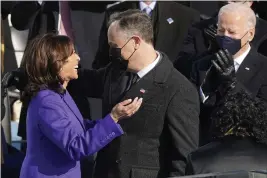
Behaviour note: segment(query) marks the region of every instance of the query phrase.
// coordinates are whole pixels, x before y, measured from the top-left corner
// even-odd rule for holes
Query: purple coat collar
[[[83,129],[86,130],[84,124],[83,117],[80,112],[78,108],[68,91],[66,90],[67,91],[63,94],[59,94],[63,101],[73,113],[79,121],[82,126]],[[42,97],[46,96],[47,94],[47,92],[51,92],[51,90],[47,89],[43,90],[38,94]]]

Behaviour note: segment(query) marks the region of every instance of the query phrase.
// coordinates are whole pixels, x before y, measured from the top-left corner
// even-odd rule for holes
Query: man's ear
[[[255,28],[253,28],[249,30],[248,33],[249,36],[248,39],[250,43],[253,39],[255,34]]]
[[[249,4],[248,5],[250,8],[253,4],[253,1],[249,1],[245,2]]]
[[[135,42],[135,46],[134,47],[136,51],[140,46],[141,42],[141,38],[138,36],[134,36],[131,38],[133,38]]]

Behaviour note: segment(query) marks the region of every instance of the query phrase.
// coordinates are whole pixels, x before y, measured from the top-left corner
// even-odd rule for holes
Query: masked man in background
[[[203,103],[201,108],[200,121],[201,137],[200,135],[201,145],[208,141],[210,118],[210,114],[214,108],[214,104],[220,100],[228,89],[233,88],[236,90],[243,88],[255,97],[259,97],[267,100],[267,59],[258,53],[254,47],[250,45],[250,44],[253,39],[255,34],[256,18],[255,13],[247,6],[233,3],[222,7],[219,12],[218,19],[218,26],[216,38],[217,44],[221,50],[217,53],[205,57],[196,62],[193,66],[192,75],[192,81],[197,86]]]
[[[181,50],[178,57],[174,62],[175,68],[188,78],[190,78],[190,74],[192,69],[192,64],[197,60],[207,55],[217,52],[217,46],[213,44],[217,42],[215,38],[217,32],[218,18],[218,11],[211,18],[205,19],[197,23],[193,24],[192,28],[189,29],[187,37],[183,44],[183,48]],[[259,17],[256,17],[255,34],[253,40],[249,43],[255,50],[262,54],[267,56],[266,51],[262,48],[264,48],[264,43],[267,38],[267,22]],[[255,2],[251,1],[242,0],[238,1],[234,1],[228,0],[230,1],[219,1],[218,4],[219,8],[227,4],[232,4],[234,3],[238,5],[244,5],[248,7],[252,8]]]

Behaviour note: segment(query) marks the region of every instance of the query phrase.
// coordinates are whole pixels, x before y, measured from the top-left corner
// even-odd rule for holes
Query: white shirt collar
[[[239,67],[242,63],[245,58],[248,54],[251,48],[249,44],[249,46],[248,49],[241,55],[238,57],[234,59],[234,61],[238,66]],[[237,67],[236,71],[238,69]]]
[[[142,11],[147,7],[148,7],[152,10],[155,8],[156,2],[155,0],[152,2],[150,2],[152,3],[148,5],[144,3],[144,2],[140,0],[139,5],[141,11]]]
[[[143,77],[156,66],[160,59],[160,53],[156,51],[157,55],[157,58],[150,64],[138,72],[137,74],[141,80],[142,76]]]

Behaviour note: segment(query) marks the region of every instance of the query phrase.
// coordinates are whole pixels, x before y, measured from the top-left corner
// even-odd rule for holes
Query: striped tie
[[[151,16],[152,9],[148,6],[142,10],[149,16]]]

